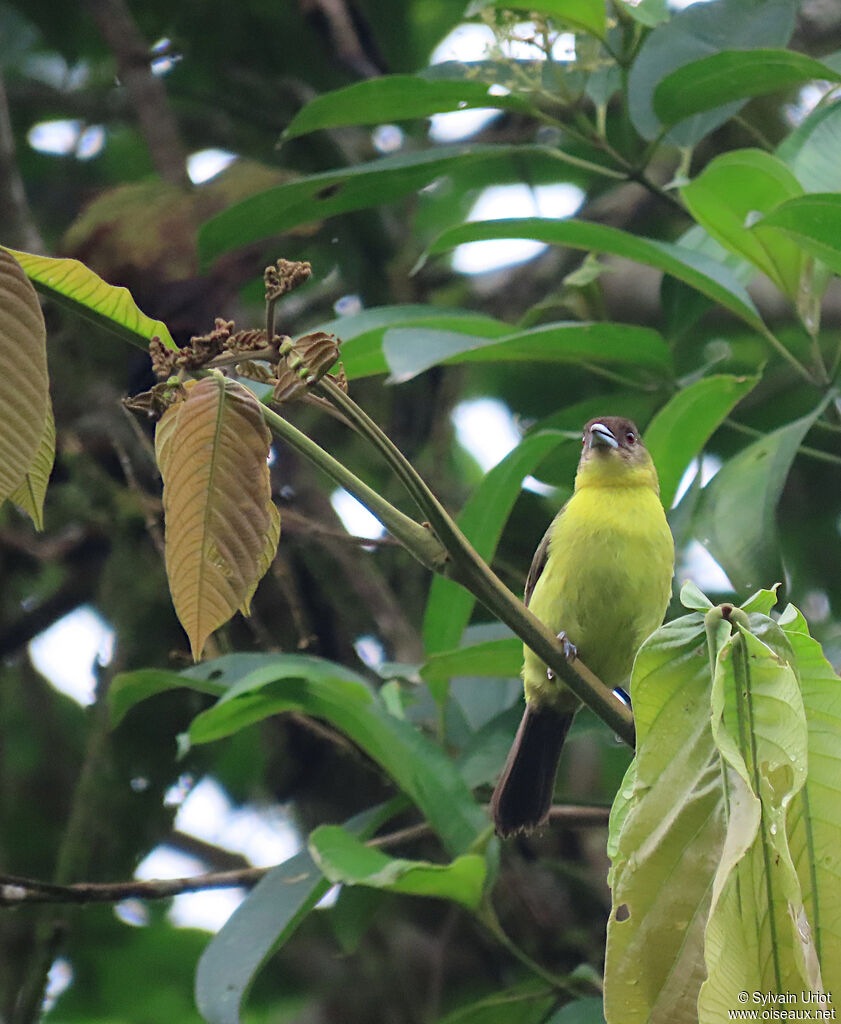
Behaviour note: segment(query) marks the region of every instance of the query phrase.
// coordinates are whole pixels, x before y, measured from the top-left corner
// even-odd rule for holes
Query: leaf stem
[[[422,564],[436,572],[443,572],[447,557],[447,552],[431,532],[401,512],[318,445],[272,409],[262,404],[261,410],[264,421],[273,433],[293,447],[348,491],[370,510],[394,537],[400,541]]]

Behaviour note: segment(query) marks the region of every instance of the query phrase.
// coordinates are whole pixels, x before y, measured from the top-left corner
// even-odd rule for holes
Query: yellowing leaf
[[[28,514],[39,531],[43,529],[43,504],[54,461],[56,432],[52,406],[48,395],[46,420],[40,443],[34,459],[22,483],[10,496],[10,500]]]
[[[165,346],[173,350],[176,346],[166,325],[161,321],[150,318],[139,309],[127,289],[109,284],[93,271],[77,260],[68,258],[53,258],[10,249],[6,249],[20,264],[37,289],[55,301],[143,348],[154,337],[158,337]]]
[[[38,450],[44,432],[47,413],[48,391],[45,326],[36,293],[20,266],[12,256],[0,248],[0,486],[0,503],[16,491],[23,483]]]
[[[165,519],[166,569],[175,610],[190,640],[193,658],[199,660],[207,637],[239,609],[247,608],[256,586],[272,560],[279,535],[279,517],[271,499],[267,458],[271,436],[261,417],[259,402],[250,390],[217,374],[199,381],[188,389],[187,398],[170,407],[158,423],[156,434],[156,458],[164,481],[163,500]]]

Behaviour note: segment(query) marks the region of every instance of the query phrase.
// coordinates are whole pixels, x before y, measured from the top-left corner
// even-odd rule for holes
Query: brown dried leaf
[[[35,290],[17,261],[4,249],[0,248],[0,504],[22,485],[40,446],[45,429],[48,399],[48,383],[45,326]]]
[[[164,486],[166,569],[175,610],[190,640],[194,660],[200,659],[207,637],[239,609],[247,608],[258,582],[273,559],[279,535],[279,516],[271,498],[267,459],[271,437],[263,421],[258,400],[250,390],[217,374],[197,382],[189,391],[186,399],[167,410],[156,427],[156,455]]]
[[[52,404],[48,397],[46,422],[39,447],[22,484],[10,495],[10,500],[29,515],[38,531],[43,530],[43,506],[47,488],[54,462],[56,433]]]

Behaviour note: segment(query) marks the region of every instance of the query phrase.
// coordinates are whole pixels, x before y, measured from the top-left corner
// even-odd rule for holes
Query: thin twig
[[[90,883],[58,884],[0,872],[0,906],[18,906],[31,903],[54,904],[116,903],[129,898],[152,900],[168,898],[184,893],[235,887],[251,888],[279,864],[267,867],[246,867],[172,879],[133,880],[113,883]],[[609,808],[596,806],[556,805],[550,811],[550,821],[577,828],[605,827],[609,816]],[[433,829],[426,821],[367,840],[367,845],[379,848],[393,847],[433,834]]]

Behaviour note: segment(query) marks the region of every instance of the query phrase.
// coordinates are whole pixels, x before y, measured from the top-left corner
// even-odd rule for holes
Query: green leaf
[[[241,1005],[261,965],[273,951],[287,941],[330,887],[308,851],[302,851],[271,870],[253,889],[207,946],[198,964],[195,981],[196,1004],[208,1024],[240,1024]],[[364,812],[349,820],[344,827],[351,833],[368,839],[394,812],[391,804]]]
[[[522,488],[522,482],[557,445],[566,439],[561,433],[547,431],[530,435],[496,466],[489,471],[466,503],[458,519],[458,525],[483,559],[491,560],[511,510]],[[437,575],[432,582],[424,616],[423,634],[425,651],[429,655],[457,647],[470,618],[475,602],[474,596],[452,581]]]
[[[825,992],[841,991],[841,901],[839,897],[839,855],[841,848],[841,713],[839,677],[818,644],[810,635],[805,619],[790,605],[779,620],[795,653],[808,731],[808,774],[805,786],[795,799],[788,816],[787,833],[819,959]]]
[[[529,981],[493,993],[469,1004],[459,1007],[439,1020],[438,1024],[521,1024],[542,1024],[555,1002],[555,998],[551,990],[543,982]]]
[[[656,87],[653,98],[654,111],[664,125],[671,126],[689,117],[736,101],[781,91],[815,79],[839,82],[841,75],[821,62],[803,54],[783,49],[758,49],[749,51],[739,50],[725,50],[684,65],[664,78]]]
[[[314,860],[327,879],[334,883],[361,885],[409,895],[444,898],[475,910],[481,902],[486,870],[484,858],[476,854],[468,854],[458,857],[448,864],[441,864],[392,858],[377,849],[367,846],[340,826],[324,825],[315,829],[310,835],[309,848]]]
[[[653,107],[654,94],[659,83],[677,69],[719,51],[737,49],[748,51],[761,47],[785,47],[794,28],[797,0],[720,0],[714,3],[695,4],[672,16],[669,21],[655,28],[645,41],[631,67],[628,85],[629,112],[635,128],[645,139],[654,140],[664,129]],[[671,144],[691,147],[736,113],[744,101],[737,100],[715,110],[699,114],[671,129],[666,138]]]
[[[728,309],[755,329],[762,330],[761,318],[746,291],[726,268],[700,253],[672,244],[638,236],[611,227],[570,219],[562,221],[534,218],[469,222],[446,231],[434,241],[427,251],[426,256],[443,253],[463,243],[489,239],[528,238],[547,243],[620,256],[656,268],[684,282]]]
[[[387,330],[395,326],[414,326],[449,331],[493,339],[505,336],[511,331],[511,325],[488,316],[461,309],[440,309],[429,305],[407,304],[371,308],[360,313],[342,317],[319,325],[312,329],[334,334],[341,340],[341,358],[348,380],[388,372],[388,365],[382,350],[383,339]]]
[[[288,140],[317,130],[352,125],[375,125],[429,116],[435,113],[475,108],[489,108],[506,109],[528,114],[533,111],[530,104],[518,95],[495,95],[484,82],[435,80],[413,75],[386,75],[324,94],[311,101],[298,112],[283,134],[283,139]]]
[[[800,248],[821,260],[837,274],[841,273],[841,195],[834,193],[815,193],[788,200],[769,213],[753,226],[754,232],[763,228],[777,228],[794,241]]]
[[[768,226],[767,217],[751,228],[750,220],[773,209],[779,204],[802,193],[801,186],[790,170],[779,159],[761,150],[747,149],[724,154],[710,162],[702,173],[680,191],[693,216],[708,232],[728,250],[747,259],[770,278],[793,302],[797,299],[803,262],[802,251],[783,234]]]
[[[695,520],[695,534],[724,569],[737,592],[750,591],[760,586],[768,586],[783,578],[777,539],[775,511],[798,447],[821,411],[821,406],[810,414],[770,433],[749,445],[728,461],[702,490]]]
[[[717,375],[704,378],[680,390],[659,410],[645,432],[645,443],[651,454],[658,472],[661,496],[665,509],[670,508],[682,476],[692,460],[698,456],[713,433],[738,402],[757,385],[759,377],[738,377],[731,375]]]
[[[544,1024],[604,1024],[603,999],[596,997],[591,997],[576,1000],[567,1004],[561,1008],[547,1020]]]
[[[139,702],[163,692],[188,686],[214,696],[221,696],[227,687],[210,679],[191,682],[182,674],[166,670],[142,669],[136,671],[119,673],[114,677],[108,690],[108,702],[111,727],[116,728],[122,721],[127,713]]]
[[[609,844],[614,853],[612,871],[613,909],[608,924],[605,976],[605,1019],[622,1024],[653,1021],[694,1021],[696,999],[704,974],[702,952],[711,881],[726,832],[722,811],[721,766],[715,752],[710,723],[710,674],[703,614],[694,613],[665,624],[645,642],[636,657],[631,683],[637,734],[637,754],[611,815]]]
[[[390,714],[364,681],[346,668],[321,659],[299,655],[230,655],[205,663],[184,674],[185,685],[210,680],[227,686],[224,694],[214,706],[198,715],[192,722],[188,735],[190,743],[212,742],[275,714],[291,710],[328,721],[361,747],[419,807],[453,856],[464,852],[487,827],[487,819],[453,765],[441,749],[406,722]]]
[[[807,767],[807,727],[792,652],[779,626],[764,615],[751,615],[752,631],[761,631],[768,644],[739,624],[730,636],[719,630],[714,643],[715,669],[711,698],[713,736],[722,760],[727,833],[713,881],[711,907],[705,935],[706,977],[697,1000],[700,1023],[723,1020],[740,990],[793,993],[818,989],[820,973],[799,882],[788,845],[786,822],[789,807],[805,784]]]
[[[391,372],[391,382],[401,383],[440,363],[449,365],[467,362],[567,362],[583,364],[624,364],[669,374],[672,369],[671,352],[659,334],[650,328],[611,323],[562,322],[544,325],[496,339],[471,336],[459,332],[432,330],[421,327],[388,329],[383,340],[383,354]]]
[[[681,605],[689,610],[706,612],[713,607],[712,603],[693,581],[688,580],[683,583],[681,588],[679,597]]]
[[[18,261],[38,291],[47,297],[137,346],[146,349],[150,340],[156,336],[169,349],[177,348],[166,325],[162,321],[150,319],[137,306],[127,288],[110,285],[83,264],[75,259],[47,257],[6,248]]]
[[[498,640],[492,640],[452,650],[441,651],[430,656],[420,670],[421,676],[428,681],[446,680],[458,676],[519,677],[523,660],[523,643],[516,637],[508,637]]]
[[[777,150],[777,156],[789,166],[806,192],[833,192],[838,186],[838,168],[841,163],[841,100],[816,107],[795,131],[787,135]]]
[[[667,0],[641,0],[637,3],[633,0],[621,0],[622,6],[633,19],[643,25],[652,28],[669,20],[670,15],[667,5]]]
[[[20,507],[32,520],[37,530],[44,530],[43,506],[50,477],[54,463],[56,434],[53,408],[48,394],[45,425],[39,446],[22,483],[9,497],[12,502]]]
[[[563,24],[568,24],[578,28],[582,28],[601,39],[605,38],[605,6],[602,0],[533,0],[524,0],[520,3],[515,0],[474,0],[469,4],[464,17],[470,17],[489,7],[500,8],[506,10],[524,10],[532,14],[542,14]]]
[[[27,476],[39,457],[47,423],[49,400],[49,383],[46,353],[46,335],[43,317],[35,290],[14,256],[0,246],[0,384],[0,504],[25,486]]]
[[[230,207],[203,224],[199,231],[199,253],[204,266],[230,250],[288,230],[299,225],[315,222],[342,213],[382,205],[415,193],[442,175],[475,163],[503,158],[527,162],[531,153],[537,156],[549,151],[540,146],[492,145],[482,146],[454,145],[396,154],[358,165],[314,175],[258,193]]]

